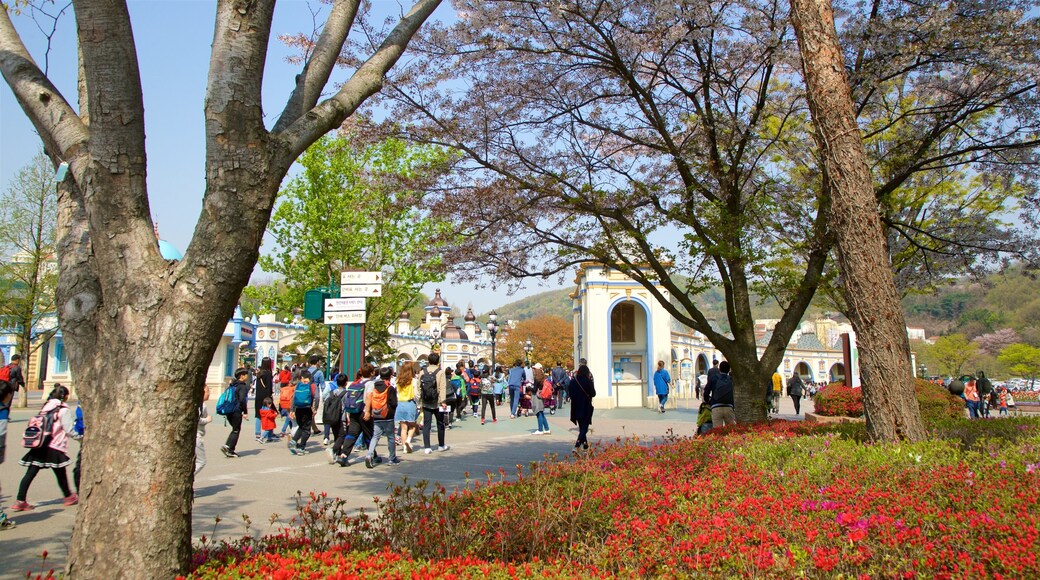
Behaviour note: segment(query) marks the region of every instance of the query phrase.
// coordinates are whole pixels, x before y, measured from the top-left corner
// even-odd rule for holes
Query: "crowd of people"
[[[221,451],[227,458],[238,458],[237,446],[252,397],[256,440],[263,445],[284,439],[291,455],[304,455],[312,452],[311,437],[322,436],[321,448],[328,455],[329,463],[343,466],[363,462],[369,469],[385,462],[379,451],[385,438],[387,465],[399,465],[398,447],[406,453],[420,452],[426,454],[450,451],[445,434],[460,421],[480,419],[480,425],[499,422],[499,408],[511,418],[534,416],[538,428],[531,435],[551,434],[547,416],[569,404],[572,420],[580,432],[574,447],[588,449],[587,432],[591,421],[595,391],[591,374],[585,361],[572,373],[559,362],[549,371],[539,364],[525,366],[518,360],[509,368],[483,369],[461,361],[452,368],[441,368],[439,353],[432,353],[424,366],[417,362],[405,362],[395,369],[364,364],[353,377],[338,373],[326,382],[319,357],[312,357],[308,365],[276,370],[271,359],[263,359],[254,378],[248,368],[236,369],[234,379],[217,401],[216,413],[225,417],[231,429]],[[206,464],[204,438],[211,418],[205,404],[200,406],[196,450],[196,475]],[[355,450],[360,457],[351,459]],[[324,427],[317,426],[319,416]]]
[[[1010,412],[1015,410],[1016,404],[1012,392],[1003,385],[994,386],[991,380],[986,376],[984,371],[980,370],[974,375],[963,375],[944,385],[950,393],[961,398],[965,401],[965,405],[970,419],[988,418],[992,416],[991,410],[996,409],[998,416],[1009,416]]]

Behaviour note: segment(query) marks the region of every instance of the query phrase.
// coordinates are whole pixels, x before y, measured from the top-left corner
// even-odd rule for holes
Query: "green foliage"
[[[1007,346],[998,356],[999,360],[1008,366],[1009,370],[1013,373],[1029,377],[1035,377],[1040,375],[1040,349],[1029,345],[1019,343]]]
[[[359,131],[344,129],[339,135],[323,137],[300,157],[301,172],[283,188],[268,231],[275,246],[259,259],[261,269],[282,276],[275,284],[247,287],[245,296],[258,302],[263,309],[284,313],[299,311],[306,290],[330,285],[339,288],[341,270],[383,271],[384,276],[383,297],[367,299],[367,346],[377,357],[389,351],[387,329],[403,311],[417,304],[423,284],[443,280],[445,270],[441,255],[456,241],[456,234],[447,222],[431,217],[424,205],[427,189],[450,156],[443,148],[409,145],[395,138],[366,143]],[[324,324],[312,324],[315,337],[323,334]]]
[[[0,200],[0,262],[2,269],[0,282],[0,326],[17,331],[20,353],[30,354],[35,350],[32,345],[38,331],[53,332],[57,328],[38,328],[43,318],[55,315],[55,292],[57,281],[57,269],[55,259],[55,246],[57,227],[57,193],[54,178],[54,166],[41,150],[15,176]]]
[[[931,353],[933,358],[938,365],[938,371],[948,376],[955,376],[960,375],[965,364],[978,351],[978,346],[974,343],[968,341],[964,335],[954,334],[938,338],[932,346]]]

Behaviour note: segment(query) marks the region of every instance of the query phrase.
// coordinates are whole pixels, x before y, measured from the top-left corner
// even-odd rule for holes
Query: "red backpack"
[[[545,379],[541,390],[539,394],[541,398],[547,400],[553,398],[553,387],[549,379]]]
[[[11,371],[11,364],[0,367],[0,381],[10,381]]]

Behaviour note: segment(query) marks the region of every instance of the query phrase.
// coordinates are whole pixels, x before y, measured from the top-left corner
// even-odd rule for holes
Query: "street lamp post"
[[[487,324],[487,329],[491,339],[491,347],[492,351],[491,356],[491,374],[495,373],[496,367],[496,336],[498,331],[497,320],[497,313],[493,310],[489,315],[489,320]]]
[[[927,367],[923,364],[922,363],[919,367],[919,377],[923,379],[927,380]]]
[[[439,346],[441,338],[441,333],[440,329],[435,327],[431,333],[431,351],[435,351],[439,350]]]
[[[524,344],[525,358],[526,365],[530,367],[530,355],[533,351],[533,346],[529,337]]]

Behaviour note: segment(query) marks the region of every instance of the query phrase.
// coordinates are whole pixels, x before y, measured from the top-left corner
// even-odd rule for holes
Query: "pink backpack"
[[[30,449],[45,448],[50,441],[52,434],[55,417],[60,406],[46,412],[42,412],[30,418],[23,436],[23,447]]]

